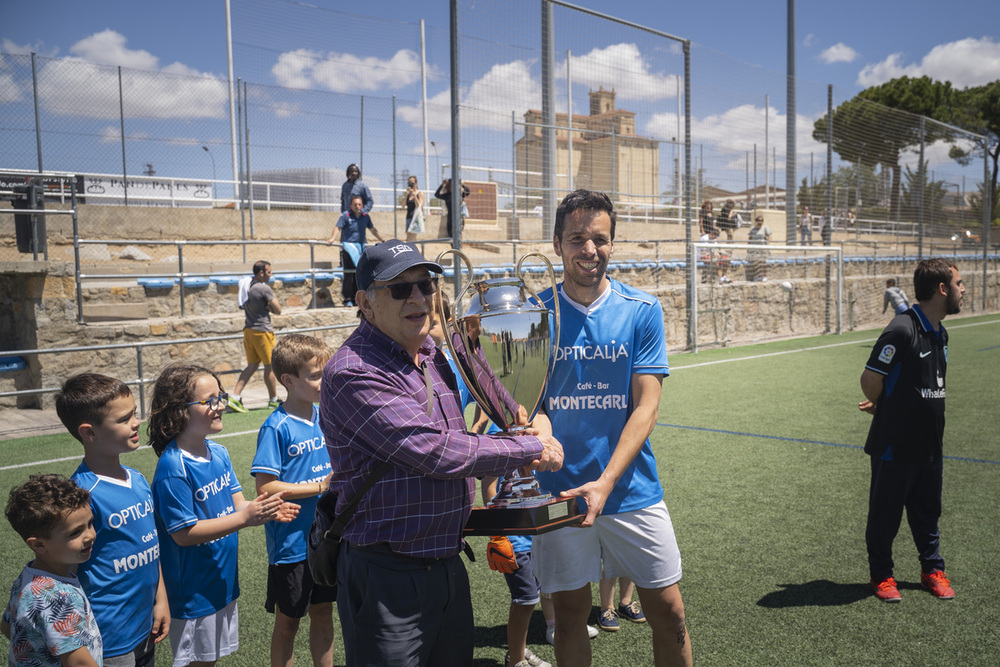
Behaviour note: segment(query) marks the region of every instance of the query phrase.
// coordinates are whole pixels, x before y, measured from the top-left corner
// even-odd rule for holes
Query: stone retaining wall
[[[77,323],[75,286],[72,264],[20,262],[0,265],[0,350],[44,349],[158,341],[168,344],[147,347],[142,351],[143,377],[153,379],[164,366],[181,361],[202,364],[225,375],[229,387],[245,362],[241,339],[193,343],[182,342],[190,338],[240,334],[244,315],[235,308],[235,287],[221,288],[214,285],[187,294],[186,316],[180,318],[176,294],[154,294],[139,287],[112,287],[109,292],[125,306],[145,307],[148,317],[128,322]],[[808,263],[785,267],[771,266],[768,283],[735,282],[727,285],[699,284],[699,346],[734,343],[824,333],[827,329],[825,269],[823,263]],[[28,355],[26,369],[0,374],[0,391],[58,388],[67,377],[90,369],[130,380],[140,377],[135,348],[56,354]],[[884,274],[873,274],[875,265],[845,264],[843,330],[876,327],[889,320],[882,312],[882,290],[885,278],[904,276],[912,272],[912,262],[889,267],[880,261]],[[285,307],[285,314],[273,317],[276,331],[343,324],[344,328],[319,334],[334,348],[340,345],[357,321],[355,308],[307,308],[312,298],[309,282],[287,288],[279,283],[274,291]],[[664,306],[667,345],[675,351],[687,347],[686,289],[683,269],[619,271],[617,278],[655,294]],[[962,259],[961,266],[967,290],[963,314],[982,313],[982,290],[987,290],[986,312],[996,312],[1000,303],[1000,271],[992,265],[984,286],[981,263]],[[50,394],[0,398],[0,407],[52,407],[54,398]],[[339,283],[324,285],[339,303]],[[792,292],[781,290],[780,281],[793,280]],[[535,290],[545,287],[540,277],[529,280]],[[836,314],[830,314],[830,331],[836,330]],[[730,275],[740,278],[735,266]]]

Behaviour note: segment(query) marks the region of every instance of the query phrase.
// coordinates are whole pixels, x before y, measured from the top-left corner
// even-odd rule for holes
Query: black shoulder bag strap
[[[331,534],[339,538],[345,528],[346,524],[353,515],[363,495],[381,478],[385,475],[392,466],[389,462],[381,462],[358,491],[354,498],[350,501],[341,513],[337,516],[324,536],[324,539]]]

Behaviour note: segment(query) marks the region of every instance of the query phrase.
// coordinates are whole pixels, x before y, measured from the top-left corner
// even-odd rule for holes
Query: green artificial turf
[[[997,665],[1000,654],[1000,587],[996,559],[1000,546],[997,512],[1000,489],[1000,419],[997,407],[997,378],[1000,373],[1000,317],[984,316],[946,320],[950,333],[942,551],[957,597],[941,602],[919,587],[919,566],[905,521],[895,544],[896,574],[904,600],[896,606],[879,602],[869,594],[864,538],[869,460],[861,450],[871,417],[858,411],[860,375],[878,330],[672,355],[672,375],[664,381],[659,420],[651,439],[683,559],[682,589],[696,665]],[[240,651],[219,664],[255,667],[267,664],[272,618],[263,611],[266,565],[263,529],[240,531]],[[485,538],[471,539],[479,561],[468,564],[475,608],[475,665],[502,665],[509,595],[503,577],[485,563]],[[79,444],[67,435],[26,438],[1,443],[3,466],[71,457],[75,459],[0,470],[0,488],[7,490],[34,472],[72,473],[82,452]],[[622,622],[619,633],[603,633],[592,642],[594,665],[650,665],[652,652],[649,626]],[[220,442],[228,447],[247,497],[254,487],[249,471],[258,427],[268,413],[260,409],[247,415],[227,415]],[[27,549],[5,521],[0,526],[0,579],[6,587],[30,556]],[[528,642],[539,656],[554,662],[554,650],[545,643],[542,613],[536,610]],[[151,479],[156,460],[148,448],[122,458]],[[296,648],[298,664],[310,664],[304,623]],[[158,651],[156,665],[170,665],[170,650],[165,646]],[[338,627],[335,665],[344,664]],[[596,623],[597,586],[590,622]]]

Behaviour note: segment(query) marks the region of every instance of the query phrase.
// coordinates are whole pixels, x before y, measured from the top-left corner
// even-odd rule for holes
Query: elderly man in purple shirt
[[[324,369],[320,419],[334,471],[332,489],[338,493],[338,514],[383,460],[392,464],[391,470],[366,492],[343,533],[345,543],[338,564],[338,605],[348,665],[449,666],[472,665],[473,617],[468,577],[460,556],[463,549],[462,529],[469,516],[475,493],[475,477],[506,474],[518,467],[554,471],[562,466],[562,447],[553,437],[478,435],[468,433],[455,379],[445,356],[429,336],[432,304],[442,266],[424,259],[415,245],[393,239],[365,249],[357,268],[357,302],[363,319]]]

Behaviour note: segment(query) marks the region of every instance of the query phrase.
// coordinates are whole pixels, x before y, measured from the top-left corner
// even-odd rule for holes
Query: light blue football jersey
[[[297,484],[314,484],[325,479],[332,470],[323,435],[319,425],[318,407],[313,406],[312,421],[307,421],[286,413],[283,405],[277,408],[265,421],[258,434],[257,449],[251,467],[251,474],[264,473],[273,475],[283,482]],[[301,506],[298,516],[291,523],[267,522],[265,526],[268,560],[270,564],[296,563],[305,560],[308,534],[314,518],[318,495],[294,500]]]
[[[180,450],[174,440],[170,442],[159,459],[154,475],[152,488],[161,552],[161,565],[172,617],[179,618],[199,618],[220,610],[239,597],[237,558],[238,554],[238,531],[200,545],[181,547],[171,538],[172,533],[206,519],[218,518],[236,512],[232,495],[242,490],[225,447],[207,440],[210,458],[206,460],[196,458]]]
[[[120,480],[95,474],[82,462],[71,478],[79,487],[89,491],[96,535],[90,558],[78,566],[77,575],[93,609],[102,636],[105,656],[112,657],[126,654],[146,639],[152,628],[154,602],[159,580],[159,564],[160,552],[150,487],[141,473],[123,466],[127,479]]]
[[[553,432],[564,448],[564,465],[559,471],[538,473],[537,478],[545,491],[556,493],[596,480],[607,466],[632,409],[631,382],[633,374],[669,374],[662,307],[655,297],[611,278],[609,289],[588,309],[569,300],[560,287],[561,311],[560,336],[553,373],[545,392],[542,406],[552,423]],[[662,500],[663,493],[649,439],[620,479],[606,502],[603,513],[612,514],[645,508]],[[549,308],[553,307],[552,288],[539,295]]]

